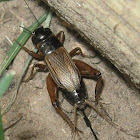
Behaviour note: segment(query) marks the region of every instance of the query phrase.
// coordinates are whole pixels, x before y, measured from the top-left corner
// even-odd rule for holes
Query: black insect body
[[[62,45],[58,39],[59,38],[55,37],[49,28],[45,28],[45,29],[42,27],[39,28],[35,31],[33,36],[32,37],[32,41],[35,46],[36,46],[40,43],[41,43],[40,45],[40,49],[41,51],[44,55],[45,57],[48,53],[49,54],[56,50],[60,47],[62,46]]]
[[[87,98],[87,94],[85,88],[85,86],[83,82],[82,77],[93,78],[97,79],[97,83],[95,89],[95,102],[97,105],[99,101],[100,91],[101,87],[102,89],[102,80],[101,73],[93,68],[89,65],[79,60],[72,59],[73,56],[78,55],[84,56],[80,48],[76,48],[69,53],[67,51],[63,46],[64,38],[64,32],[62,32],[62,31],[55,36],[49,28],[46,28],[40,27],[33,33],[32,40],[32,41],[35,46],[38,50],[38,53],[33,52],[24,47],[22,47],[23,49],[36,59],[45,61],[46,65],[40,64],[34,64],[29,79],[33,78],[34,74],[34,68],[36,67],[41,70],[45,70],[49,71],[49,74],[46,81],[47,85],[48,93],[49,93],[52,104],[56,110],[60,115],[69,125],[72,129],[72,131],[76,132],[80,131],[81,132],[76,126],[76,112],[77,110],[81,110],[83,112],[87,105],[93,107],[90,103]],[[57,95],[59,90],[61,90],[63,95],[69,103],[73,105],[74,107],[74,113],[75,119],[73,124],[68,117],[66,115],[61,109],[59,105],[58,99],[58,95]],[[89,125],[89,121],[88,119],[84,114],[84,121],[88,120],[88,121],[85,123]],[[94,131],[92,130],[91,125],[87,127],[91,128],[92,132]],[[96,139],[97,140],[97,138],[94,133],[94,135]]]

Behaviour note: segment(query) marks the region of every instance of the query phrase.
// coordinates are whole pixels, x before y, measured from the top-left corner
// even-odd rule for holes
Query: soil
[[[23,82],[20,86],[18,96],[14,104],[6,115],[3,116],[4,128],[8,127],[10,123],[11,124],[17,120],[22,116],[19,122],[10,128],[5,132],[5,140],[69,140],[73,139],[72,136],[71,130],[61,117],[57,114],[54,108],[52,107],[49,96],[47,92],[46,83],[46,78],[48,74],[43,72],[38,72],[33,79],[26,83]],[[133,85],[127,83],[126,81],[120,73],[109,61],[104,58],[96,51],[75,32],[63,26],[62,21],[54,14],[50,27],[56,35],[59,31],[65,31],[65,41],[64,45],[68,52],[77,47],[79,47],[83,50],[84,54],[92,56],[96,55],[96,58],[84,58],[80,56],[74,57],[87,63],[93,67],[101,72],[104,82],[104,86],[102,91],[101,100],[104,107],[112,119],[112,121],[130,132],[130,133],[140,135],[140,91],[136,89]],[[32,24],[35,20],[33,16],[24,1],[14,0],[15,1],[3,2],[0,3],[0,63],[2,62],[8,51],[11,45],[7,38],[8,38],[13,42],[18,37],[21,32],[19,26],[23,24],[27,27]],[[87,115],[91,122],[95,132],[99,140],[137,140],[137,138],[126,134],[116,129],[109,124],[96,113],[91,109],[86,110]],[[15,71],[16,75],[9,89],[3,97],[2,100],[2,110],[4,110],[13,94],[17,81],[24,66],[28,57],[28,55],[25,51],[21,50],[12,64],[9,68]],[[94,138],[89,128],[85,124],[81,115],[78,115],[78,128],[83,131],[83,134],[80,134],[83,140],[93,140]],[[26,0],[33,12],[37,18],[43,14],[45,10],[45,6],[39,5],[37,2],[33,1]],[[88,79],[84,79],[90,101],[94,102],[94,93],[96,81]],[[60,92],[60,102],[64,112],[73,120],[73,107],[62,97]],[[33,60],[28,70],[24,79],[27,79],[30,73],[32,64],[36,63],[38,61]],[[34,47],[30,39],[25,46],[28,48],[33,49]],[[75,140],[78,140],[77,136]]]

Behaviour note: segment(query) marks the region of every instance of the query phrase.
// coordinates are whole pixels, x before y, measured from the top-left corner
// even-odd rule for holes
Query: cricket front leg
[[[44,58],[43,54],[42,53],[40,54],[37,53],[32,51],[27,48],[23,46],[21,46],[21,44],[15,40],[18,45],[25,51],[34,58],[39,60],[43,60]],[[37,47],[39,49],[40,44],[38,44]]]
[[[46,80],[47,84],[47,87],[50,98],[53,106],[57,112],[68,124],[72,130],[73,131],[74,131],[78,132],[76,131],[82,132],[76,128],[76,130],[75,130],[75,126],[71,121],[67,115],[63,112],[59,105],[57,94],[58,92],[58,88],[56,84],[52,78],[50,74],[49,74],[47,78],[47,82]]]
[[[36,53],[30,50],[25,47],[23,47],[21,48],[34,58],[38,60],[43,60],[44,58],[45,57],[41,54]]]
[[[73,59],[75,60],[72,61],[74,61],[82,77],[90,78],[94,78],[98,80],[97,81],[95,89],[95,105],[98,105],[100,97],[103,84],[102,77],[100,72],[93,68],[89,65],[81,61]]]

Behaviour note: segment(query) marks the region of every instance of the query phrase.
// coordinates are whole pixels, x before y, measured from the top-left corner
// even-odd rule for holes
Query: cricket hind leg
[[[93,107],[91,108],[95,110],[94,111],[98,114],[110,124],[116,128],[118,126],[112,122],[113,121],[109,119],[111,118],[108,118],[105,114],[100,111],[96,105],[101,104],[99,101],[101,93],[102,85],[103,84],[102,81],[102,77],[100,72],[93,68],[89,65],[79,60],[75,60],[74,58],[73,62],[74,61],[82,77],[91,78],[96,78],[97,80],[96,86],[95,89],[95,106],[91,104],[88,100],[85,100],[85,102],[88,106]]]
[[[95,88],[95,106],[88,101],[88,100],[85,100],[85,102],[89,106],[92,107],[92,109],[94,109],[95,112],[97,112],[97,114],[98,114],[111,125],[118,130],[125,133],[125,134],[135,137],[135,138],[140,138],[140,136],[135,134],[129,133],[128,130],[125,129],[115,123],[110,119],[110,117],[106,115],[106,111],[104,111],[104,108],[101,106],[101,103],[99,102],[99,98],[100,98],[101,90],[102,89],[102,77],[101,77],[101,73],[90,66],[89,65],[83,62],[78,60],[73,60],[74,61],[77,67],[79,69],[79,72],[80,72],[81,76],[83,76],[83,77],[89,77],[89,78],[97,78],[97,83]],[[96,105],[99,104],[101,108],[101,111],[99,109]],[[103,112],[101,112],[103,108]]]
[[[51,100],[51,102],[57,113],[62,117],[65,122],[67,122],[67,123],[70,127],[71,128],[73,133],[75,133],[79,136],[80,136],[79,133],[79,132],[82,133],[82,131],[81,131],[76,127],[75,129],[75,126],[71,121],[67,115],[63,112],[59,105],[57,93],[58,93],[58,88],[56,84],[52,78],[50,74],[49,74],[46,81],[47,85],[47,89]]]
[[[72,134],[74,140],[75,140],[76,134],[75,136],[76,132],[75,134],[76,130],[77,122],[77,107],[78,106],[74,105],[73,110],[73,114],[74,114],[73,118],[74,122],[74,130]]]
[[[98,105],[100,98],[102,88],[103,84],[102,77],[100,72],[93,68],[89,65],[79,60],[75,60],[74,58],[73,62],[74,61],[82,77],[90,78],[94,78],[98,80],[97,81],[95,89],[95,104]]]

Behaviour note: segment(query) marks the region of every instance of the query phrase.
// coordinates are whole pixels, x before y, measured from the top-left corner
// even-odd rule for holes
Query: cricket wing
[[[59,87],[65,89],[70,92],[72,92],[74,90],[78,89],[80,85],[80,77],[79,72],[75,64],[72,60],[72,59],[68,53],[65,49],[64,47],[60,47],[58,50],[52,53],[45,57],[46,62],[48,66],[48,68],[53,79]]]

